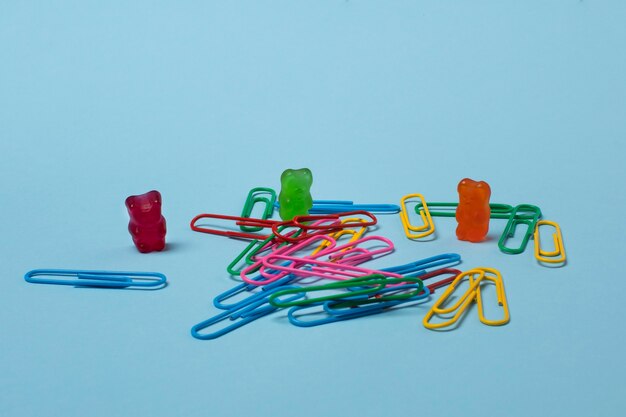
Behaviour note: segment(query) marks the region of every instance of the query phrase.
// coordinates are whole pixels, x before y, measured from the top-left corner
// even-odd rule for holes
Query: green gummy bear
[[[279,211],[280,216],[284,221],[291,220],[296,216],[307,215],[313,204],[310,188],[313,182],[312,173],[308,168],[296,169],[298,170],[288,169],[281,174],[281,190],[278,198],[280,206]]]

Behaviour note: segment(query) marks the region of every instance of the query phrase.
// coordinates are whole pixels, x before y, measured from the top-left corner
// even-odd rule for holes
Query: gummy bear
[[[163,250],[165,246],[166,224],[165,218],[161,215],[161,208],[162,202],[161,195],[158,191],[154,190],[141,195],[131,196],[127,198],[125,203],[130,217],[128,228],[136,247],[140,252],[145,253]]]
[[[490,187],[485,181],[477,182],[465,177],[458,185],[459,203],[456,212],[456,219],[458,223],[456,231],[457,238],[464,241],[477,242],[484,240],[488,232],[490,217],[490,210],[489,201],[491,192]]]
[[[296,216],[303,215],[307,215],[313,204],[313,201],[310,193],[310,189],[313,180],[311,171],[307,168],[297,169],[299,170],[287,169],[281,174],[281,190],[279,196],[279,202],[280,206],[279,213],[281,218],[286,221],[291,220]]]

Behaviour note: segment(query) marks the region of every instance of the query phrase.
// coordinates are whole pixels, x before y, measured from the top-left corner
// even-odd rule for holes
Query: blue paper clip
[[[167,280],[165,275],[157,272],[128,272],[85,270],[53,269],[36,269],[26,273],[24,278],[27,282],[40,284],[69,285],[80,287],[122,288],[135,287],[145,288],[165,286]],[[38,276],[58,277],[56,278],[38,278]],[[73,277],[77,279],[68,279]]]
[[[426,273],[428,268],[432,268],[444,265],[452,266],[460,263],[462,257],[458,254],[452,253],[445,253],[405,264],[392,267],[383,268],[380,270],[387,272],[391,272],[411,277],[417,277]]]
[[[265,291],[273,289],[290,283],[296,279],[300,279],[296,275],[290,274],[271,283],[264,285],[258,285],[246,283],[244,282],[216,296],[213,300],[213,304],[216,308],[224,310],[235,310],[246,306],[256,300],[256,297],[262,297]],[[240,301],[228,304],[224,303],[224,301],[244,292],[248,292],[253,294]],[[254,281],[263,281],[267,278],[259,274],[256,277],[250,278]],[[310,266],[305,266],[303,270],[310,270]],[[284,262],[279,265],[288,265],[290,262]],[[257,292],[252,292],[256,290],[260,290]]]
[[[216,308],[224,310],[236,310],[247,306],[259,298],[266,297],[268,293],[267,291],[287,284],[294,280],[296,276],[291,274],[269,284],[262,286],[252,284],[242,283],[216,296],[213,300],[213,304]],[[252,294],[244,299],[237,302],[227,304],[224,301],[244,292],[248,292]],[[259,274],[256,278],[260,281],[267,279]],[[258,292],[253,292],[254,290],[258,290]]]
[[[308,214],[331,214],[358,210],[362,210],[377,214],[391,214],[400,212],[400,206],[393,204],[354,204],[353,201],[343,200],[313,200],[313,205]],[[279,202],[274,202],[276,208],[280,208]]]
[[[270,305],[267,300],[272,293],[279,290],[286,289],[295,288],[295,286],[278,286],[274,288],[267,290],[248,298],[247,303],[243,304],[238,303],[239,307],[227,310],[202,322],[195,325],[191,328],[191,335],[195,338],[203,340],[208,340],[215,339],[241,327],[257,319],[279,310],[279,308]],[[200,331],[228,319],[234,322],[228,326],[208,334],[201,334]],[[288,299],[291,301],[302,298],[305,294],[297,294]]]

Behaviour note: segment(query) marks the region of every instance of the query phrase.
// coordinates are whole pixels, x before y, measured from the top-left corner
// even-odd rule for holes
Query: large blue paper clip
[[[86,270],[48,269],[36,269],[26,273],[24,278],[27,282],[40,284],[69,285],[80,287],[121,288],[135,287],[144,288],[153,288],[165,286],[167,280],[165,275],[157,272],[129,272]]]
[[[265,291],[273,289],[281,286],[286,285],[299,278],[296,275],[290,274],[271,283],[262,286],[243,282],[236,286],[219,294],[213,299],[213,303],[216,308],[224,310],[235,310],[246,306],[256,300],[256,297],[263,297]],[[237,302],[225,303],[225,301],[237,296],[238,295],[246,292],[252,294],[244,299]],[[254,281],[259,281],[261,282],[267,279],[267,278],[259,274],[251,279]],[[284,262],[279,265],[288,265],[290,262]],[[310,270],[310,266],[307,266],[302,269]]]
[[[269,295],[276,291],[285,289],[296,288],[295,286],[283,286],[285,285],[266,290],[249,297],[241,303],[238,303],[238,307],[226,310],[221,313],[193,326],[191,330],[191,335],[195,338],[203,340],[208,340],[215,339],[260,318],[280,309],[269,304],[268,299]],[[210,333],[203,334],[201,331],[225,320],[233,321],[230,325]],[[288,298],[292,301],[301,298],[305,295],[301,293]]]
[[[302,306],[296,306],[289,309],[287,316],[290,323],[299,327],[310,327],[354,319],[386,312],[397,306],[427,299],[431,293],[428,288],[424,286],[424,292],[403,300],[388,301],[374,304],[345,308],[334,308],[341,305],[341,301],[329,301]],[[312,308],[318,308],[318,311],[312,312],[304,312],[303,316],[307,316],[315,314],[324,314],[324,317],[312,320],[303,320],[298,317],[298,313]],[[413,287],[418,284],[410,284],[405,286],[399,286],[395,288],[390,288],[387,290],[399,290],[405,287]],[[321,311],[318,307],[322,307]]]
[[[285,277],[264,286],[260,286],[246,283],[242,283],[218,295],[213,299],[213,303],[216,308],[224,310],[237,310],[247,306],[257,300],[262,298],[267,297],[269,290],[286,285],[295,279],[296,275],[289,275]],[[251,295],[237,302],[226,303],[225,301],[238,295],[247,292],[251,294]],[[267,278],[259,275],[253,279],[261,281]],[[259,290],[256,292],[252,292],[255,290]]]
[[[451,266],[459,264],[461,260],[461,256],[459,254],[451,253],[445,253],[405,264],[392,267],[382,268],[382,271],[395,273],[410,277],[417,277],[426,273],[427,269],[442,266],[444,265]]]
[[[308,214],[330,214],[339,213],[358,210],[362,210],[377,214],[391,214],[400,212],[401,209],[399,205],[391,204],[354,204],[353,201],[341,200],[313,200],[313,205]],[[275,202],[276,209],[280,207],[279,203]]]

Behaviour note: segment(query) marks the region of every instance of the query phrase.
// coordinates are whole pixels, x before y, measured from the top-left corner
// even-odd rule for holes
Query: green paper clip
[[[257,187],[250,190],[247,197],[242,210],[241,217],[250,218],[255,204],[260,203],[265,203],[265,208],[262,214],[261,219],[265,220],[271,218],[273,213],[276,199],[276,193],[273,189],[265,187]],[[241,225],[240,229],[245,232],[254,232],[262,230],[262,227]]]
[[[450,202],[428,202],[428,206],[431,216],[438,217],[455,217],[458,203]],[[491,211],[490,218],[499,219],[508,219],[513,210],[513,206],[507,204],[491,203],[489,204]],[[415,207],[416,214],[420,214],[423,204],[418,202]],[[441,210],[439,211],[432,210],[438,208]]]
[[[498,245],[499,249],[504,253],[511,254],[518,254],[524,252],[530,238],[532,237],[535,230],[536,224],[542,215],[540,208],[536,206],[528,204],[521,204],[513,208],[513,209],[509,216],[509,219],[499,240]],[[514,236],[517,229],[518,225],[526,225],[527,229],[518,248],[510,248],[506,246],[506,241]],[[520,212],[524,212],[528,214],[517,215]]]
[[[417,277],[389,278],[381,274],[372,274],[366,276],[345,280],[323,285],[295,288],[278,291],[270,295],[268,299],[269,303],[273,306],[282,308],[307,305],[327,301],[342,300],[341,307],[354,306],[389,301],[406,299],[414,296],[422,292],[424,288],[423,281]],[[331,294],[314,298],[298,299],[290,301],[282,301],[278,298],[288,295],[333,290],[339,289],[350,289],[350,291]],[[418,284],[417,288],[412,288],[411,292],[397,293],[390,295],[368,297],[377,294],[388,286],[393,285],[398,286],[398,292],[402,290],[401,284]]]

